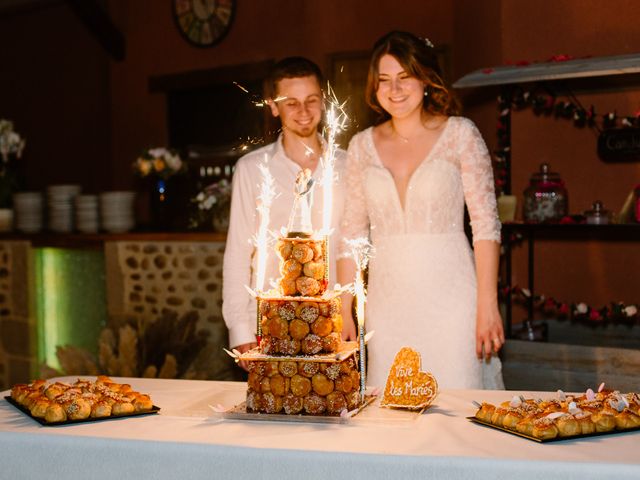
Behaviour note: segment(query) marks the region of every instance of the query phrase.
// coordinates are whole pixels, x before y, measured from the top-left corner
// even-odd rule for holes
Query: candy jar
[[[608,210],[604,209],[603,203],[600,201],[595,201],[593,204],[591,209],[584,212],[586,219],[586,224],[597,225],[602,225],[609,224],[611,219],[611,214]]]
[[[563,182],[558,174],[549,170],[548,164],[544,163],[540,167],[540,171],[531,176],[529,185],[524,192],[523,215],[524,221],[533,223],[557,221],[568,214],[568,194]]]

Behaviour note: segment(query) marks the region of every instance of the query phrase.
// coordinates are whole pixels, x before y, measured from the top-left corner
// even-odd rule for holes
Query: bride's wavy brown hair
[[[379,63],[382,56],[389,54],[396,59],[406,72],[425,83],[428,95],[424,97],[423,110],[429,114],[436,115],[452,116],[460,113],[460,105],[458,100],[444,80],[441,71],[434,48],[429,43],[426,39],[422,39],[410,33],[401,31],[392,31],[379,39],[374,45],[371,57],[365,94],[367,103],[373,110],[382,115],[382,121],[391,118],[389,114],[384,110],[375,96],[379,85]]]

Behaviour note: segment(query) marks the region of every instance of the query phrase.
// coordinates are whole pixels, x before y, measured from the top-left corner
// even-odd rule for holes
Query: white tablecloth
[[[230,407],[243,401],[246,386],[242,383],[198,381],[131,379],[115,379],[130,384],[137,390],[151,394],[153,401],[163,410],[157,415],[56,427],[43,427],[0,399],[0,479],[66,478],[119,479],[236,478],[265,479],[402,478],[491,479],[542,479],[555,478],[585,480],[592,478],[640,479],[640,431],[546,444],[540,444],[471,423],[465,417],[473,414],[472,398],[496,403],[510,398],[517,392],[491,391],[442,391],[432,408],[422,415],[379,408],[374,404],[344,425],[223,420],[216,418],[207,405],[221,404]],[[552,394],[535,394],[544,398]]]

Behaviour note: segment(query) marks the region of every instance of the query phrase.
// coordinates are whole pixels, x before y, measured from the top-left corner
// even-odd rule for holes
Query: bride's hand
[[[342,338],[344,341],[348,341],[357,340],[357,335],[354,321],[351,312],[346,312],[342,312],[343,319]]]
[[[487,306],[478,305],[477,313],[476,334],[476,354],[479,359],[483,359],[483,352],[486,360],[488,361],[493,353],[497,353],[501,348],[505,341],[503,325],[497,304],[493,302],[493,305]]]

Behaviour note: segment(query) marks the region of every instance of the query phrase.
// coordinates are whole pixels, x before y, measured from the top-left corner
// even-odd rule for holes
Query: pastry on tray
[[[33,417],[41,419],[48,423],[57,423],[72,420],[83,420],[91,418],[102,418],[130,414],[135,412],[142,413],[153,410],[153,404],[149,396],[135,391],[127,384],[118,384],[106,376],[98,376],[95,381],[84,380],[78,379],[74,384],[61,382],[50,383],[44,380],[37,380],[29,384],[17,384],[11,390],[11,397],[14,402],[30,412]]]
[[[496,406],[488,403],[477,404],[478,408],[474,416],[479,421],[510,430],[541,440],[545,440],[604,432],[621,431],[640,428],[640,396],[636,393],[620,393],[619,391],[605,390],[602,384],[598,392],[594,392],[590,389],[579,395],[570,395],[558,390],[558,397],[545,400],[539,399],[528,399],[518,395]]]

